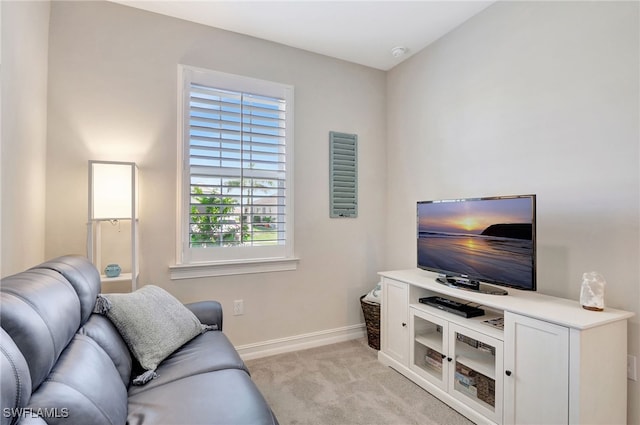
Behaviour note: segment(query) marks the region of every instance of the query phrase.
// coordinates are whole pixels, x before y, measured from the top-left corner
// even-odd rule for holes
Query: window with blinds
[[[291,162],[289,126],[292,114],[290,110],[291,88],[274,83],[200,70],[186,70],[183,94],[184,99],[183,172],[184,209],[182,216],[184,262],[239,260],[257,258],[282,258],[291,254],[292,226],[289,168]]]

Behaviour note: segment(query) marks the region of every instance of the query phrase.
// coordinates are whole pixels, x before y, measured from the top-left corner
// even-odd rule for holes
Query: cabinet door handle
[[[513,371],[507,370],[506,369],[505,373],[507,376],[511,376],[512,372]]]
[[[449,362],[451,362],[453,359],[450,357],[448,357],[447,360]]]
[[[407,324],[403,322],[402,325],[402,327],[406,327],[407,325]]]
[[[442,354],[441,355],[442,359],[446,358],[446,355]]]

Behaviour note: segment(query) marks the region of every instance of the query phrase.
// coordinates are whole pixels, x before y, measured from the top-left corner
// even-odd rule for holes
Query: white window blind
[[[183,263],[211,262],[282,258],[292,255],[292,223],[289,131],[290,115],[287,89],[279,97],[259,88],[269,82],[259,82],[256,92],[251,90],[257,80],[211,72],[186,72],[184,94],[184,181],[182,185],[184,208],[182,215]],[[246,91],[242,89],[244,81],[248,82]]]

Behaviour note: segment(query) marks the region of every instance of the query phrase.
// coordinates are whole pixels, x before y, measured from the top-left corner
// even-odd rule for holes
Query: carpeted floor
[[[471,425],[470,421],[392,369],[384,366],[377,359],[377,351],[367,346],[366,339],[359,339],[326,346],[247,361],[252,377],[272,408],[281,425],[317,424],[322,425],[409,425]]]

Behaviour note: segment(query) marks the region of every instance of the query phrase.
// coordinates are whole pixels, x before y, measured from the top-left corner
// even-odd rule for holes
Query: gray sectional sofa
[[[0,310],[1,424],[31,424],[56,423],[100,425],[132,424],[278,424],[275,416],[252,380],[242,360],[222,331],[222,308],[216,301],[205,301],[186,305],[204,325],[217,326],[218,330],[205,332],[192,339],[159,364],[156,370],[158,376],[140,387],[131,385],[132,378],[140,372],[119,332],[108,318],[93,312],[100,285],[99,273],[85,257],[65,256],[47,262],[21,273],[2,279],[0,286]]]

